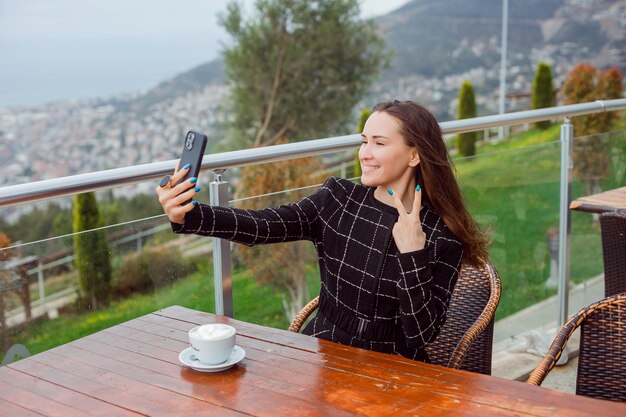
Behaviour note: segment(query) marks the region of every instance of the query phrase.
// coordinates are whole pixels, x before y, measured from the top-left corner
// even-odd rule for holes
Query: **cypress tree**
[[[95,309],[108,304],[111,291],[111,270],[109,250],[105,235],[102,230],[92,230],[102,225],[94,192],[75,195],[73,209],[74,251],[79,283],[81,290],[93,309]],[[88,231],[83,233],[80,231]]]
[[[533,81],[532,108],[537,109],[552,107],[555,105],[555,97],[553,84],[551,67],[547,63],[539,62]],[[535,125],[538,129],[545,130],[551,125],[551,121],[544,121],[536,122]]]
[[[459,101],[457,111],[457,119],[471,118],[476,117],[476,111],[475,96],[473,86],[470,81],[465,81],[462,85],[459,94]],[[460,154],[464,156],[472,156],[476,154],[475,145],[477,138],[477,132],[468,132],[459,134],[456,139],[456,147]]]
[[[370,108],[363,108],[357,125],[357,129],[358,133],[362,133],[366,122],[369,117],[372,113]],[[355,155],[354,164],[354,177],[361,177],[362,173],[360,162],[358,155],[358,150]]]

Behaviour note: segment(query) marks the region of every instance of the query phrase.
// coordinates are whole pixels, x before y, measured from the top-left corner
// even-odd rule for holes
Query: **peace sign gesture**
[[[388,189],[388,193],[392,196],[394,204],[399,214],[398,220],[394,226],[392,231],[394,239],[400,253],[404,253],[416,251],[423,249],[426,243],[426,236],[422,228],[420,217],[421,203],[422,194],[419,184],[416,187],[412,210],[408,214],[398,194],[394,193],[392,189]]]

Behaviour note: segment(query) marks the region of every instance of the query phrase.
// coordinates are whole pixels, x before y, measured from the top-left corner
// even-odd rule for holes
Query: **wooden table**
[[[626,187],[619,188],[596,194],[579,198],[571,202],[570,209],[580,211],[592,213],[614,212],[620,210],[626,210]]]
[[[0,416],[52,416],[97,415],[108,416],[258,416],[461,416],[626,416],[626,405],[566,394],[517,382],[429,365],[401,358],[330,343],[306,336],[251,324],[180,307],[171,307],[130,321],[0,368]],[[246,350],[246,358],[234,367],[221,373],[198,373],[179,364],[177,354],[188,346],[187,331],[195,325],[223,321],[238,329],[237,344]]]

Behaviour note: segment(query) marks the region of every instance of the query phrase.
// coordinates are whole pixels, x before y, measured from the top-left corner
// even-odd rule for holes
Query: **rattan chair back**
[[[467,266],[463,266],[453,293],[447,315],[447,319],[437,339],[426,348],[432,362],[443,366],[462,369],[485,374],[491,374],[491,364],[494,315],[500,299],[501,285],[499,277],[494,267],[487,263],[478,268]],[[302,326],[310,315],[318,307],[319,297],[316,297],[307,304],[292,321],[288,331],[299,332]]]
[[[548,352],[530,375],[528,383],[536,385],[540,385],[559,359],[570,337],[577,328],[581,326],[581,332],[576,387],[576,394],[602,399],[621,401],[626,401],[626,292],[607,297],[582,309],[565,324],[556,336]]]
[[[601,232],[605,275],[605,296],[626,292],[626,213],[622,212],[612,212],[610,213],[603,213],[600,217]]]
[[[427,351],[432,362],[444,366],[490,375],[491,371],[493,340],[493,329],[495,312],[500,300],[501,286],[500,280],[497,272],[491,264],[487,263],[477,268],[466,265],[462,268],[449,305],[446,322],[436,340],[427,346]]]

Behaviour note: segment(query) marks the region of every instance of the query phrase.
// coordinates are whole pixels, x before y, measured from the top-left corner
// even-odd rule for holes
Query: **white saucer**
[[[227,361],[214,365],[205,364],[199,361],[195,356],[191,347],[188,347],[179,354],[179,361],[183,364],[199,372],[219,372],[227,369],[233,366],[242,360],[245,356],[245,350],[235,344],[233,351]]]

